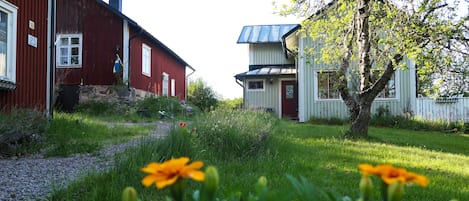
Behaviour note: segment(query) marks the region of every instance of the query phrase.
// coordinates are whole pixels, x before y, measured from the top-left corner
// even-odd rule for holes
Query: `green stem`
[[[381,187],[381,192],[382,200],[384,201],[388,201],[388,195],[387,197],[388,191],[388,186],[383,180]]]
[[[170,187],[170,191],[172,196],[174,200],[175,201],[181,201],[183,200],[184,190],[185,183],[183,178],[180,178]]]

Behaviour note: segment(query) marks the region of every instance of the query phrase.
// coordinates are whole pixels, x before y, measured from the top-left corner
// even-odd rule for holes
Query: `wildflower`
[[[408,171],[402,168],[397,168],[392,166],[388,164],[373,166],[369,164],[359,164],[359,168],[363,175],[374,175],[380,177],[385,183],[389,185],[397,181],[404,183],[404,184],[412,182],[416,183],[423,187],[426,187],[428,183],[428,178],[422,175],[417,174],[412,172],[408,172]]]
[[[185,122],[180,122],[179,125],[180,128],[184,128],[187,127],[187,123]]]
[[[199,161],[195,161],[188,165],[185,165],[191,160],[187,157],[180,157],[182,158],[173,159],[166,161],[162,163],[157,163],[153,162],[149,164],[145,167],[140,170],[146,173],[150,174],[146,176],[141,181],[144,186],[148,187],[155,183],[157,188],[160,189],[173,184],[180,178],[190,178],[196,181],[204,181],[205,177],[205,173],[199,170],[203,165],[203,162]]]

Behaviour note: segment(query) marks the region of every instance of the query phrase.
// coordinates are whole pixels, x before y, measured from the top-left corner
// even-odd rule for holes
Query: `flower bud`
[[[201,196],[202,199],[201,200],[211,201],[215,200],[215,193],[218,188],[219,184],[219,177],[217,169],[213,166],[208,166],[205,171],[205,177],[204,184]]]
[[[268,186],[267,185],[267,180],[265,176],[261,176],[258,180],[258,184],[264,187]]]
[[[394,182],[388,186],[387,192],[388,201],[400,201],[402,198],[404,191],[404,184],[398,181]]]
[[[217,169],[213,166],[210,166],[206,168],[205,173],[205,178],[204,185],[207,190],[215,192],[217,189],[219,185],[219,177]]]
[[[136,190],[132,187],[127,187],[123,190],[122,197],[122,201],[137,201],[137,194]]]
[[[371,178],[367,176],[363,176],[360,181],[359,186],[361,195],[361,199],[362,197],[364,201],[370,200],[372,188],[372,182]]]

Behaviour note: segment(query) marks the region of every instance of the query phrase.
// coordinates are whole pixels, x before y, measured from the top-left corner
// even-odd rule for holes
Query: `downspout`
[[[188,90],[187,89],[189,84],[188,80],[189,76],[191,76],[194,72],[195,74],[195,69],[193,68],[189,68],[192,69],[192,72],[185,76],[186,82],[185,91],[185,95],[184,100],[187,101]]]
[[[132,48],[131,42],[133,39],[139,36],[143,33],[143,29],[144,28],[140,27],[138,33],[133,35],[129,38],[129,43],[128,50],[129,54],[128,63],[128,80],[127,84],[128,90],[130,90],[131,82],[131,57],[132,59],[131,52],[131,46]]]
[[[241,79],[240,81],[236,75],[235,77],[235,82],[243,88],[242,91],[243,89],[243,107],[245,104],[245,94],[246,96],[245,91],[245,87],[241,81],[240,83]]]
[[[48,16],[49,20],[48,25],[48,36],[47,42],[48,46],[47,53],[48,56],[47,61],[47,66],[46,101],[46,117],[49,119],[53,119],[53,108],[55,100],[55,93],[54,89],[55,81],[55,42],[54,44],[55,38],[55,23],[56,7],[55,0],[48,0]]]

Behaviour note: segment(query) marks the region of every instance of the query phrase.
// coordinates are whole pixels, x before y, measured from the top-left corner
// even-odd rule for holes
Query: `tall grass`
[[[194,125],[197,130],[196,140],[202,147],[221,158],[239,158],[252,157],[260,154],[263,150],[269,137],[272,133],[275,122],[280,121],[268,113],[248,110],[233,110],[217,109],[206,114],[197,120]]]
[[[431,180],[427,188],[412,186],[406,188],[404,200],[421,201],[439,201],[454,198],[461,200],[469,200],[469,187],[467,183],[469,176],[468,166],[469,162],[469,150],[465,148],[469,141],[467,134],[447,134],[436,132],[422,132],[398,129],[380,128],[370,128],[371,141],[351,141],[340,138],[347,126],[335,126],[304,124],[297,124],[286,121],[278,121],[270,122],[269,136],[262,149],[249,155],[243,155],[245,149],[231,150],[237,148],[236,142],[240,139],[250,143],[253,138],[247,134],[240,134],[245,137],[230,138],[227,142],[218,140],[227,132],[233,135],[237,132],[249,131],[256,135],[268,124],[270,117],[246,111],[235,111],[235,117],[229,118],[230,112],[213,113],[193,123],[189,122],[189,129],[173,129],[169,137],[158,141],[144,142],[142,146],[128,151],[116,158],[117,166],[108,172],[90,175],[74,183],[68,188],[56,192],[50,200],[118,200],[121,192],[127,186],[135,186],[142,200],[164,200],[164,195],[168,195],[168,191],[151,188],[143,188],[140,182],[144,175],[139,169],[152,161],[161,161],[172,157],[187,156],[194,160],[202,160],[207,165],[213,165],[217,167],[221,176],[219,197],[224,197],[241,192],[244,197],[252,192],[255,183],[260,176],[267,177],[272,200],[289,200],[291,193],[286,175],[302,176],[323,189],[354,198],[358,196],[358,183],[361,177],[356,166],[361,163],[381,164],[389,163],[426,176]],[[192,192],[198,184],[191,182],[187,191]],[[213,129],[215,124],[224,129]],[[237,123],[236,117],[246,123]],[[374,191],[374,197],[378,199],[378,192]],[[379,186],[378,180],[374,180],[375,186]],[[196,127],[196,134],[190,131]],[[230,153],[219,153],[223,150]],[[214,140],[217,144],[209,140]]]

